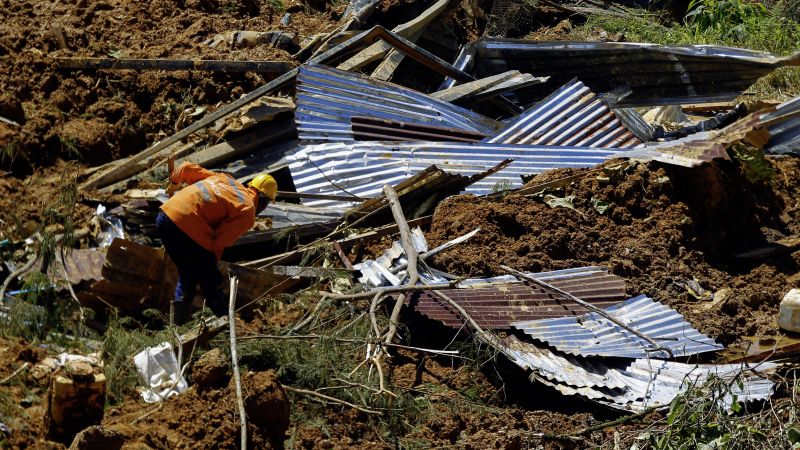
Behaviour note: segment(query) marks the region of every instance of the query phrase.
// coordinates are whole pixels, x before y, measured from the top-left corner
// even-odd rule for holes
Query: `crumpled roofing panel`
[[[458,130],[488,134],[494,133],[500,123],[474,112],[397,85],[323,66],[305,65],[300,67],[297,82],[295,119],[301,141],[312,142],[349,142],[354,141],[350,118],[357,116],[450,128]]]
[[[534,106],[521,114],[499,133],[483,141],[491,143],[552,145],[568,145],[591,147],[633,148],[641,144],[640,140],[624,125],[613,111],[583,83],[577,80],[573,80],[568,83]]]
[[[727,381],[739,380],[743,383],[729,383],[731,391],[722,398],[725,407],[729,408],[735,394],[739,401],[746,402],[768,399],[774,388],[774,383],[758,374],[774,371],[777,365],[768,363],[762,363],[753,367],[735,364],[691,364],[654,359],[618,360],[575,357],[519,340],[512,336],[502,342],[506,345],[500,350],[514,363],[524,369],[532,371],[531,379],[552,387],[565,395],[579,395],[614,408],[632,411],[640,411],[650,407],[666,406],[677,396],[693,385],[701,385],[712,377],[718,377]]]
[[[537,76],[550,75],[550,79],[547,83],[516,91],[516,95],[527,103],[543,98],[559,85],[576,77],[597,93],[606,93],[620,87],[629,87],[632,92],[621,100],[620,105],[629,106],[659,105],[733,100],[759,78],[782,66],[797,64],[798,56],[779,57],[766,53],[736,48],[717,46],[668,46],[638,43],[582,42],[542,42],[508,39],[484,38],[463,48],[453,66],[480,78],[516,69]],[[446,88],[456,83],[448,79],[440,88]]]
[[[551,169],[571,167],[592,167],[618,155],[624,156],[625,149],[599,149],[595,148],[521,145],[428,142],[396,143],[363,142],[359,143],[334,143],[304,146],[287,158],[292,161],[289,166],[297,192],[336,195],[343,195],[342,188],[361,198],[372,198],[380,195],[384,184],[394,185],[434,165],[449,173],[471,176],[485,172],[507,159],[515,160],[504,169],[469,186],[465,191],[477,195],[489,194],[498,184],[510,188],[522,186],[521,177],[538,174]],[[354,203],[329,200],[310,200],[302,202],[308,206],[331,206],[348,207]]]
[[[569,317],[529,321],[520,321],[512,323],[513,327],[523,331],[534,339],[548,344],[563,352],[577,355],[637,358],[683,356],[718,350],[724,348],[712,339],[696,330],[676,311],[643,295],[641,295],[606,309],[607,313],[624,324],[655,340],[662,346],[670,350],[672,355],[662,350],[654,351],[650,343],[595,312],[591,312],[579,317]]]
[[[441,291],[463,307],[476,321],[480,326],[490,329],[509,329],[512,322],[551,317],[573,316],[585,313],[587,309],[568,300],[556,298],[538,286],[519,281],[512,277],[497,277],[499,278],[465,280],[454,289],[445,289]],[[599,267],[584,267],[580,268],[529,274],[536,278],[549,283],[598,306],[608,306],[616,303],[625,297],[625,289],[624,280]],[[423,291],[410,294],[407,298],[407,304],[421,314],[455,328],[461,327],[464,322],[458,313],[448,303],[432,293]]]
[[[800,156],[800,97],[797,97],[778,106],[775,111],[766,114],[761,116],[761,120],[767,123],[774,122],[767,127],[771,136],[764,149],[770,153],[781,154],[792,153]]]

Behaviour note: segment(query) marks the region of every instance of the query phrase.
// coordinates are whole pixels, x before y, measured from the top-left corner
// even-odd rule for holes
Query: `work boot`
[[[189,321],[190,316],[189,315],[189,303],[184,301],[172,301],[173,318],[174,324],[178,326],[182,325]]]

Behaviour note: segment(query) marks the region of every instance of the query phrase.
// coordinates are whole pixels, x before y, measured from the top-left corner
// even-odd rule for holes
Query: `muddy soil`
[[[629,295],[646,294],[677,309],[696,327],[726,345],[736,342],[741,336],[777,333],[777,309],[783,295],[800,280],[800,256],[778,258],[755,264],[738,263],[732,256],[786,236],[796,235],[800,227],[800,209],[797,202],[800,161],[790,158],[771,159],[776,174],[770,183],[750,183],[736,163],[726,162],[689,170],[655,164],[636,164],[626,169],[617,162],[606,163],[605,170],[563,170],[547,173],[530,181],[530,186],[577,174],[583,175],[579,180],[550,194],[560,198],[572,197],[573,208],[548,206],[542,198],[510,195],[496,202],[466,195],[455,197],[438,205],[428,239],[433,246],[481,226],[481,231],[467,243],[445,252],[435,258],[436,266],[456,275],[485,276],[499,274],[493,262],[500,261],[519,270],[540,271],[563,269],[588,265],[600,265],[625,278]],[[698,300],[678,284],[682,281],[696,279],[709,295],[727,288],[727,297],[711,314],[703,307],[707,300]]]
[[[122,434],[126,439],[126,447],[138,443],[140,448],[208,448],[231,449],[238,447],[240,440],[240,428],[232,379],[229,384],[218,388],[199,391],[192,387],[187,391],[164,402],[162,407],[131,399],[120,407],[107,410],[103,425]],[[282,449],[284,436],[289,424],[289,402],[285,392],[272,371],[242,373],[243,394],[248,420],[248,437],[251,448],[270,449]]]
[[[264,83],[266,78],[254,73],[236,74],[188,72],[64,71],[54,67],[52,57],[108,57],[218,59],[292,61],[290,53],[265,45],[235,50],[224,44],[212,48],[201,43],[221,33],[239,30],[267,31],[278,30],[296,34],[299,39],[331,29],[338,13],[331,9],[317,10],[294,1],[263,2],[259,17],[250,17],[238,8],[239,3],[234,1],[207,2],[172,0],[141,2],[126,0],[87,2],[83,0],[53,2],[2,0],[0,6],[4,14],[0,29],[0,114],[21,126],[0,123],[0,146],[4,151],[3,168],[8,168],[12,159],[15,173],[30,173],[34,165],[50,164],[58,158],[77,159],[90,164],[102,163],[137,152],[156,140],[175,131],[176,122],[184,111],[195,106],[212,109]],[[290,25],[282,26],[279,21],[287,11],[293,13]],[[63,33],[66,46],[62,47],[57,37],[59,29]],[[194,118],[189,117],[181,125],[187,126]]]

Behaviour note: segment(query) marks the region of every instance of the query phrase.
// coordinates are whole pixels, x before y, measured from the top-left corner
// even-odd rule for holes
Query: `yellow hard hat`
[[[249,182],[249,186],[253,187],[268,197],[272,201],[274,201],[277,193],[278,188],[276,182],[272,176],[268,174],[259,174]]]

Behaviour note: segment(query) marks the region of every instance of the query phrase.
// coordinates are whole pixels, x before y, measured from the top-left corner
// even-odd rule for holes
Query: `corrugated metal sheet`
[[[103,279],[102,270],[105,259],[105,252],[100,249],[94,248],[92,249],[74,249],[69,251],[64,254],[64,265],[67,281],[73,284],[77,284],[83,281],[93,281]],[[55,273],[59,278],[63,273]]]
[[[575,79],[560,88],[540,102],[520,115],[499,133],[483,141],[490,143],[551,145],[598,147],[633,148],[641,144],[640,140],[626,127],[609,107],[583,83]]]
[[[766,114],[761,117],[761,120],[767,123],[774,122],[767,126],[770,134],[770,139],[764,149],[770,153],[781,154],[792,153],[800,156],[800,97],[797,97],[778,106],[775,111]]]
[[[454,66],[479,78],[514,70],[541,76],[550,75],[550,82],[517,91],[516,95],[526,104],[543,98],[558,86],[576,77],[596,92],[605,93],[619,87],[630,87],[632,93],[621,100],[620,106],[636,106],[725,101],[734,99],[759,78],[782,66],[797,64],[798,55],[784,58],[761,52],[720,46],[667,46],[637,43],[569,42],[539,42],[520,40],[485,38],[467,45],[474,48],[462,50]]]
[[[384,184],[394,185],[433,165],[449,173],[471,176],[487,171],[507,159],[514,160],[508,167],[470,186],[466,192],[478,195],[489,194],[498,184],[510,188],[522,186],[521,176],[534,175],[551,169],[569,167],[592,167],[603,162],[608,158],[623,154],[624,149],[598,149],[583,147],[564,147],[494,144],[445,143],[425,142],[392,144],[372,142],[347,144],[337,143],[304,146],[288,158],[293,161],[289,166],[297,192],[342,195],[340,187],[362,198],[372,198],[379,195]],[[309,206],[337,206],[345,208],[354,204],[327,200],[314,200],[303,203]]]
[[[512,322],[537,319],[579,315],[588,311],[584,308],[570,301],[553,297],[550,293],[537,286],[505,277],[497,279],[476,279],[463,281],[456,289],[441,290],[460,305],[483,327],[490,329],[509,329]],[[586,267],[558,271],[529,274],[534,277],[547,282],[600,307],[608,306],[619,302],[625,295],[624,280],[598,267]],[[407,304],[420,313],[451,327],[460,327],[464,324],[459,314],[449,304],[430,292],[417,292],[408,297]]]
[[[744,117],[723,129],[696,133],[679,139],[632,150],[626,153],[626,157],[637,159],[652,160],[687,167],[693,167],[717,159],[730,160],[726,149],[733,144],[743,141],[748,141],[755,145],[761,146],[766,143],[768,136],[762,129],[763,120],[755,113]]]
[[[751,366],[735,364],[689,364],[656,359],[616,360],[574,357],[521,341],[512,336],[503,340],[506,347],[501,350],[514,363],[524,369],[532,372],[531,379],[552,387],[565,395],[579,395],[614,408],[631,411],[640,411],[650,407],[666,406],[691,386],[701,385],[713,376],[730,382],[730,392],[722,399],[724,406],[730,407],[734,394],[740,402],[764,400],[770,397],[775,383],[758,374],[775,371],[776,365],[767,363]],[[741,380],[741,386],[732,380]]]
[[[577,355],[638,358],[655,357],[671,357],[666,351],[653,351],[651,344],[596,313],[592,312],[579,317],[568,317],[553,319],[513,322],[512,327],[523,331],[534,339],[548,344],[563,352]],[[630,327],[655,340],[664,347],[672,351],[673,356],[684,356],[718,350],[724,348],[712,339],[696,330],[676,311],[643,295],[641,295],[606,309],[608,313]]]
[[[469,177],[445,172],[435,166],[431,166],[394,186],[396,192],[406,210],[413,213],[412,216],[417,217],[427,212],[419,209],[419,207],[428,204],[431,210],[439,202],[431,202],[432,198],[442,199],[448,196],[456,194],[481,177]],[[366,201],[352,209],[348,210],[345,214],[348,219],[361,217],[368,214],[385,205],[385,196],[381,195],[375,198]]]
[[[388,120],[353,116],[350,121],[354,140],[359,141],[407,141],[452,142],[479,142],[485,138],[484,134],[456,129]]]
[[[295,119],[301,141],[312,142],[352,142],[353,138],[350,121],[352,116],[367,116],[373,118],[447,127],[466,131],[491,134],[500,126],[498,122],[468,110],[397,85],[322,66],[305,65],[300,67],[297,79],[297,89]]]

